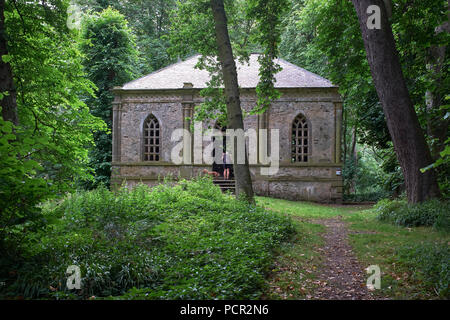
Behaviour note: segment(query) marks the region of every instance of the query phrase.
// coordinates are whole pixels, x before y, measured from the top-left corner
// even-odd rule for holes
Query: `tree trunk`
[[[5,121],[11,121],[13,124],[18,125],[18,119],[16,97],[16,93],[13,81],[13,78],[11,66],[9,63],[5,63],[2,58],[4,55],[8,55],[7,40],[5,25],[5,17],[4,13],[5,7],[5,0],[0,0],[0,91],[3,95],[3,99],[0,100],[0,104],[2,109],[2,116]]]
[[[238,84],[236,67],[233,55],[227,27],[227,20],[223,0],[211,0],[210,2],[213,14],[215,25],[216,40],[218,48],[218,59],[222,68],[226,99],[227,111],[227,128],[234,129],[244,129],[242,112],[240,104],[240,96]],[[238,198],[243,196],[249,202],[254,203],[254,197],[251,177],[249,168],[247,151],[245,149],[245,164],[237,164],[237,143],[234,143],[233,157],[234,159],[233,163],[236,182],[236,195]]]
[[[439,189],[434,170],[429,170],[424,173],[420,173],[420,169],[430,165],[433,161],[423,132],[421,128],[406,86],[396,48],[392,31],[388,18],[383,0],[352,0],[358,17],[372,76],[377,93],[382,104],[388,127],[394,146],[395,151],[404,175],[408,201],[414,204],[440,195]],[[370,5],[377,5],[381,10],[381,29],[369,29],[367,25],[368,15],[366,11]]]

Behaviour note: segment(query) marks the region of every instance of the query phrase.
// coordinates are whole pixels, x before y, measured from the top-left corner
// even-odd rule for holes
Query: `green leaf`
[[[2,60],[4,63],[8,63],[12,60],[12,56],[10,55],[2,55]]]

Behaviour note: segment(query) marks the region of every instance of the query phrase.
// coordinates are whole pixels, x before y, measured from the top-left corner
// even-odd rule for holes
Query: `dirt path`
[[[355,256],[348,242],[348,231],[344,222],[339,218],[333,218],[331,219],[323,219],[311,220],[312,223],[319,224],[325,226],[326,230],[323,236],[326,244],[319,250],[323,259],[323,264],[317,274],[316,288],[309,299],[344,300],[368,300],[373,298],[366,286],[367,275]]]

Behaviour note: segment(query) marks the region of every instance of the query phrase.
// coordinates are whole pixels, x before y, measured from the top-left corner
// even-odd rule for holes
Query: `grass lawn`
[[[415,264],[414,257],[408,256],[408,246],[414,245],[441,246],[450,243],[450,238],[448,234],[438,232],[429,227],[405,228],[378,221],[374,210],[369,206],[354,206],[326,205],[304,202],[298,202],[262,197],[258,197],[256,201],[259,205],[275,211],[285,213],[294,219],[298,233],[297,237],[293,242],[283,245],[279,253],[279,259],[269,279],[269,287],[265,296],[272,299],[299,299],[308,298],[318,281],[315,277],[314,271],[321,267],[321,262],[320,248],[323,242],[320,235],[326,230],[320,225],[316,224],[313,220],[331,218],[339,216],[346,222],[349,230],[349,242],[352,247],[362,266],[377,265],[381,268],[381,289],[375,291],[375,295],[380,298],[401,299],[433,299],[440,298],[435,285],[429,283]]]
[[[296,300],[309,298],[311,292],[316,286],[315,282],[316,280],[315,273],[322,262],[318,249],[324,243],[320,235],[324,230],[323,226],[316,224],[300,221],[294,217],[294,225],[297,231],[296,235],[291,242],[284,243],[278,251],[278,257],[268,279],[268,287],[262,297],[264,299],[269,299],[273,300],[282,299]]]

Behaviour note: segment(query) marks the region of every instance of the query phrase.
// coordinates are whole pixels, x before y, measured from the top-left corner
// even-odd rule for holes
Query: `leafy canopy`
[[[22,231],[31,228],[32,222],[40,220],[39,209],[35,205],[44,199],[76,189],[78,179],[92,179],[92,172],[88,164],[88,155],[87,148],[93,145],[93,133],[106,129],[104,122],[90,113],[81,96],[91,96],[94,91],[94,84],[86,78],[81,65],[82,55],[78,48],[78,33],[68,29],[66,24],[69,1],[64,0],[36,1],[17,1],[6,1],[5,14],[5,22],[9,54],[1,59],[11,64],[16,88],[19,125],[14,128],[11,123],[0,119],[0,200],[0,224],[1,240],[20,240]]]
[[[88,78],[97,86],[96,97],[91,96],[87,98],[86,102],[90,108],[91,114],[102,119],[107,125],[108,131],[98,132],[94,135],[96,146],[90,150],[91,164],[95,170],[95,181],[92,187],[102,183],[108,186],[111,174],[112,146],[111,130],[112,126],[112,108],[113,94],[110,90],[115,86],[120,86],[134,78],[137,74],[137,54],[134,37],[123,15],[115,9],[108,8],[100,12],[86,16],[83,22],[81,51],[85,54],[82,62]]]
[[[274,0],[224,1],[227,18],[229,36],[235,58],[242,62],[248,62],[249,55],[252,50],[260,52],[260,77],[257,89],[258,100],[257,105],[249,112],[256,113],[264,112],[272,101],[281,95],[274,88],[274,74],[280,70],[278,65],[273,62],[278,55],[278,45],[281,32],[280,24],[284,10],[287,6],[287,0]],[[169,51],[172,56],[184,57],[196,53],[202,54],[197,68],[208,70],[211,75],[211,81],[208,83],[208,87],[200,92],[207,100],[202,104],[196,107],[195,118],[199,120],[216,119],[224,125],[226,121],[226,108],[223,90],[223,82],[220,67],[217,58],[217,46],[215,37],[213,17],[209,0],[189,0],[178,3],[176,9],[171,12],[171,25],[169,38],[172,45]]]

